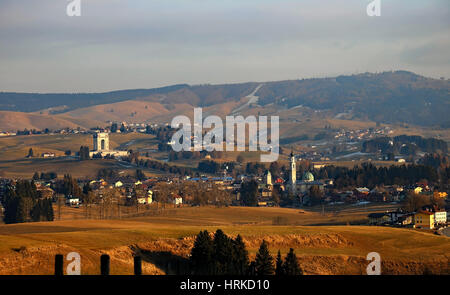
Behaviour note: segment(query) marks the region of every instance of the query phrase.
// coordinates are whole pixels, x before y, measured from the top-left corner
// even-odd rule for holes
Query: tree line
[[[4,213],[4,221],[6,224],[27,222],[32,221],[53,221],[54,215],[52,204],[52,200],[48,198],[46,199],[41,199],[35,184],[34,181],[21,181],[8,185],[6,191],[2,204],[5,210]]]
[[[45,181],[49,181],[57,178],[58,177],[56,172],[41,172],[40,174],[37,172],[35,172],[32,179],[35,181],[43,180]]]
[[[384,167],[377,167],[369,163],[366,163],[352,168],[333,166],[326,166],[318,170],[316,175],[320,178],[330,178],[334,179],[334,185],[339,189],[352,186],[364,186],[371,188],[381,184],[388,185],[412,185],[424,179],[432,183],[438,182],[439,177],[436,169],[430,166],[420,165],[407,165]]]
[[[443,140],[432,138],[424,138],[420,136],[415,136],[401,135],[393,138],[387,137],[381,137],[369,140],[364,142],[362,146],[362,152],[372,153],[376,153],[380,152],[386,154],[393,153],[391,154],[414,155],[420,150],[424,151],[429,153],[440,152],[446,153],[448,149],[447,143]]]
[[[250,262],[249,255],[242,237],[239,235],[234,239],[230,238],[219,228],[212,238],[210,234],[207,230],[201,231],[197,236],[193,246],[189,260],[190,272],[196,275],[256,275],[260,276],[267,275],[302,275],[303,273],[293,249],[291,248],[284,260],[283,260],[279,251],[275,262],[269,251],[268,244],[264,239],[261,244],[254,260]]]

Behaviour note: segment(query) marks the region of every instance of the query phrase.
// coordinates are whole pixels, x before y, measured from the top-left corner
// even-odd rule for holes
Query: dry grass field
[[[84,134],[67,134],[47,135],[43,134],[41,135],[18,136],[6,137],[0,137],[0,161],[4,161],[22,159],[26,157],[30,148],[33,149],[35,156],[40,156],[41,153],[46,152],[54,152],[56,156],[63,156],[66,150],[71,150],[73,153],[79,151],[81,145],[89,146],[91,149],[93,148],[92,135]],[[138,142],[151,142],[154,137],[150,135],[138,133],[129,133],[125,134],[110,134],[110,149],[122,148],[126,149],[128,143],[128,146]]]
[[[66,150],[71,150],[73,155],[83,145],[93,148],[92,139],[91,135],[77,134],[71,134],[67,135],[37,135],[8,137],[0,138],[0,177],[25,178],[31,178],[35,172],[55,172],[60,176],[68,173],[77,178],[95,177],[99,169],[106,168],[110,168],[115,169],[122,173],[135,173],[136,168],[113,160],[96,160],[80,162],[74,157],[66,157],[64,154]],[[137,149],[146,146],[151,146],[155,138],[151,135],[136,133],[130,133],[128,134],[112,134],[110,137],[110,145],[111,149],[124,149],[133,148]],[[45,152],[51,152],[55,153],[56,158],[43,158],[39,156]],[[32,148],[35,157],[31,158],[26,158],[30,148]],[[147,174],[154,175],[159,172],[147,170]]]
[[[382,260],[382,273],[387,274],[422,274],[425,270],[440,274],[449,274],[450,245],[449,238],[415,230],[384,227],[340,225],[307,226],[303,224],[314,224],[331,220],[333,216],[319,212],[280,208],[246,208],[236,207],[222,208],[191,207],[167,210],[159,215],[109,220],[85,220],[77,219],[48,222],[7,225],[0,225],[0,274],[52,274],[54,255],[58,253],[67,255],[71,251],[80,252],[82,259],[82,274],[99,274],[99,258],[102,252],[111,255],[111,273],[116,274],[132,274],[133,269],[132,260],[133,255],[139,254],[144,257],[144,274],[158,274],[173,273],[174,269],[167,265],[168,260],[185,262],[192,247],[195,235],[201,230],[206,229],[212,232],[219,228],[232,237],[240,233],[243,237],[252,259],[261,241],[265,238],[274,256],[279,248],[284,255],[292,246],[298,255],[300,264],[306,274],[363,274],[367,265],[365,258],[368,253],[374,251],[380,253]],[[359,218],[360,212],[353,212],[347,207],[349,218]],[[278,217],[284,217],[282,225],[275,225]]]

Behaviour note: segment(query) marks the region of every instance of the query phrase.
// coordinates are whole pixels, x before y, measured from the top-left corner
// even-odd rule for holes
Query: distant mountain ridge
[[[20,112],[38,112],[46,109],[48,114],[67,113],[79,109],[103,105],[102,109],[106,110],[108,105],[132,100],[159,103],[169,110],[177,105],[187,104],[192,106],[209,107],[230,102],[237,103],[255,91],[258,86],[262,85],[254,94],[259,98],[257,103],[262,108],[270,106],[273,108],[288,109],[300,106],[325,113],[329,117],[359,120],[367,120],[385,123],[405,123],[426,126],[434,126],[439,125],[446,128],[450,126],[450,80],[428,78],[406,71],[394,71],[396,72],[368,73],[346,76],[258,83],[256,82],[216,85],[192,85],[182,84],[152,89],[139,89],[87,94],[42,94],[20,93],[0,93],[0,110]]]
[[[171,92],[185,87],[189,87],[189,85],[186,84],[182,85],[176,85],[159,88],[146,89],[121,90],[102,93],[50,93],[46,94],[32,93],[0,92],[0,110],[8,111],[27,112],[34,112],[45,109],[55,108],[67,111],[79,108],[103,104],[113,103],[137,98],[154,94]],[[58,113],[62,111],[57,111]]]

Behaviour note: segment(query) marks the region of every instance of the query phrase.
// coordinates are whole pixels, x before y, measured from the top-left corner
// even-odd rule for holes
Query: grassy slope
[[[230,235],[242,234],[253,257],[260,242],[263,238],[269,241],[270,248],[273,253],[279,249],[286,253],[290,246],[294,248],[308,273],[360,273],[366,254],[373,251],[379,252],[386,265],[393,265],[401,271],[406,263],[410,267],[432,262],[448,263],[450,247],[448,238],[414,230],[382,227],[348,226],[273,226],[272,221],[274,216],[285,216],[289,223],[300,224],[320,217],[317,213],[305,212],[293,209],[271,208],[231,208],[186,208],[170,211],[164,216],[146,217],[122,220],[79,220],[7,225],[0,226],[0,273],[10,273],[11,261],[15,261],[24,266],[20,269],[14,269],[15,273],[33,273],[33,267],[39,262],[43,267],[38,273],[52,273],[52,257],[56,252],[79,251],[86,260],[85,273],[95,273],[98,268],[97,260],[100,252],[106,252],[111,254],[116,273],[130,273],[132,268],[131,263],[131,249],[143,249],[149,251],[168,251],[175,255],[185,256],[192,245],[192,238],[185,240],[203,229],[213,230],[220,228]],[[160,273],[161,269],[156,268],[150,263],[145,263],[149,273]],[[35,262],[24,261],[25,257]]]
[[[0,138],[0,177],[14,177],[31,178],[35,171],[44,172],[54,171],[61,175],[68,173],[76,177],[82,178],[95,176],[100,168],[114,168],[125,172],[135,171],[135,167],[127,167],[119,165],[115,160],[96,160],[80,162],[73,158],[56,158],[52,159],[36,158],[27,159],[25,157],[28,153],[29,148],[32,148],[35,156],[39,156],[44,152],[53,152],[58,157],[63,157],[66,150],[71,150],[73,154],[78,151],[81,145],[85,145],[92,148],[92,135],[76,134],[68,135],[37,135],[8,137]],[[153,144],[153,136],[139,133],[130,133],[128,134],[112,134],[110,137],[110,147],[113,149],[118,148],[125,149],[135,147],[126,144],[130,142],[138,143],[142,146]]]

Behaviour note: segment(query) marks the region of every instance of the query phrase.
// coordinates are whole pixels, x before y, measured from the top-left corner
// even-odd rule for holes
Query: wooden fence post
[[[110,273],[110,259],[109,255],[105,254],[101,255],[101,275],[109,275]]]
[[[55,275],[62,276],[64,274],[63,271],[63,259],[64,259],[63,255],[59,254],[56,254],[55,257]]]
[[[137,275],[142,275],[142,258],[139,256],[135,256],[134,259],[134,274]]]

